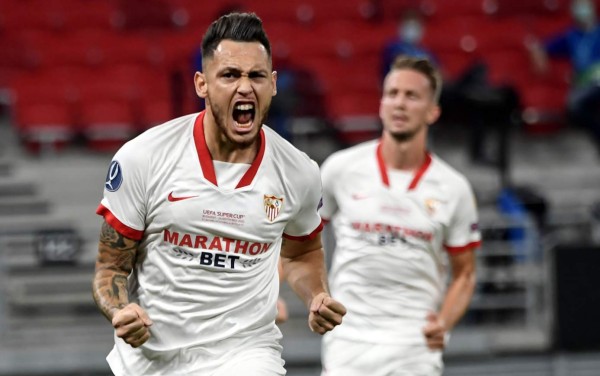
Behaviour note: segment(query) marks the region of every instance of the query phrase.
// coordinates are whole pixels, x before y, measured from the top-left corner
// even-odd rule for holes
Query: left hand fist
[[[444,322],[436,313],[430,312],[427,316],[427,324],[423,328],[423,333],[425,337],[427,345],[430,349],[435,350],[444,350],[446,342],[446,337],[447,329]]]
[[[346,313],[346,309],[342,304],[331,297],[327,293],[323,292],[314,297],[311,302],[308,323],[311,331],[323,334],[331,330],[336,326],[342,324],[342,318]]]

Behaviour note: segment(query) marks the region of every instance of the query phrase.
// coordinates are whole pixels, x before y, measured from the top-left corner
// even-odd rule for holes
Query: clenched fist
[[[309,317],[308,321],[311,331],[323,334],[334,329],[334,327],[342,323],[342,318],[346,313],[346,309],[342,304],[331,297],[327,293],[323,292],[314,297],[311,303]]]
[[[152,324],[152,320],[148,316],[146,312],[138,305],[134,303],[131,303],[126,306],[115,313],[112,319],[112,324],[115,329],[117,336],[133,347],[136,348],[140,346],[150,338],[150,333],[149,328]]]

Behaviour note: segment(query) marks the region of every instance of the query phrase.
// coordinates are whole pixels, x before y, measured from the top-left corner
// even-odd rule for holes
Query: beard
[[[393,139],[398,142],[406,142],[412,140],[415,136],[416,135],[418,130],[413,130],[411,131],[410,131],[389,132]]]

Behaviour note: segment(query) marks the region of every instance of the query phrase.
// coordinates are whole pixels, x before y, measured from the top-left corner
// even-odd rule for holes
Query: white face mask
[[[401,39],[406,42],[412,44],[416,44],[420,42],[422,38],[423,34],[423,28],[420,22],[415,20],[407,20],[400,26],[399,31]]]
[[[571,12],[575,20],[579,23],[588,26],[592,26],[595,22],[595,9],[593,4],[589,1],[577,1],[572,4],[571,8]]]

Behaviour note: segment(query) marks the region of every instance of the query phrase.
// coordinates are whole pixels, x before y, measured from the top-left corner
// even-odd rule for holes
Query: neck
[[[415,137],[407,141],[398,141],[389,134],[384,132],[381,139],[382,147],[381,152],[385,164],[391,168],[402,170],[410,171],[418,169],[425,162],[426,146],[426,133],[415,135]]]

